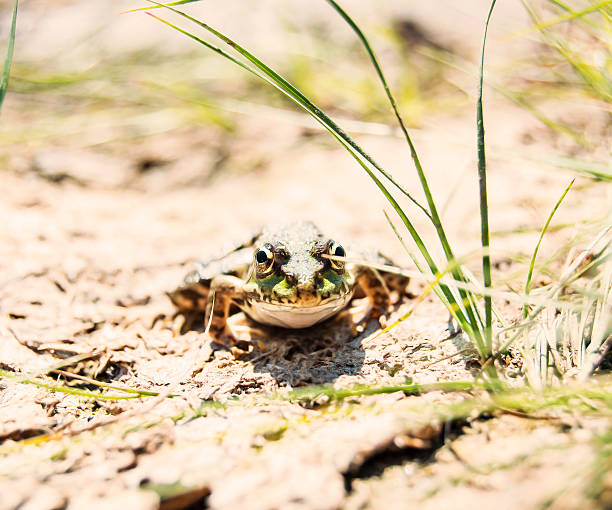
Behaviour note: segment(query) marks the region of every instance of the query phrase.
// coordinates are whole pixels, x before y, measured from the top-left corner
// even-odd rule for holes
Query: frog
[[[391,260],[378,252],[348,247],[326,236],[311,221],[296,221],[287,223],[266,225],[244,241],[218,257],[196,262],[194,267],[168,296],[184,320],[182,330],[194,323],[196,317],[203,318],[207,333],[219,343],[236,345],[236,340],[227,320],[235,311],[242,311],[257,324],[290,329],[305,329],[330,319],[346,309],[355,297],[367,297],[366,310],[361,323],[377,318],[383,326],[389,307],[405,293],[409,278],[390,270],[395,269]],[[364,259],[373,265],[361,263]]]

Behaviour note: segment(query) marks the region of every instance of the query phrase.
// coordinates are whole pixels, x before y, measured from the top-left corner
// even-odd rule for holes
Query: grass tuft
[[[7,90],[9,78],[13,55],[15,37],[16,33],[16,28],[18,5],[18,0],[15,0],[13,9],[11,25],[9,35],[6,55],[2,73],[0,77],[0,109],[1,109]]]

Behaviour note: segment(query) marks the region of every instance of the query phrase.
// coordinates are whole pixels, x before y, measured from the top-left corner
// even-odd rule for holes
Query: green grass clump
[[[609,363],[605,358],[612,345],[612,301],[610,287],[612,283],[611,237],[612,219],[609,210],[600,218],[586,218],[581,227],[581,242],[588,247],[579,251],[571,243],[565,248],[566,260],[553,282],[538,289],[536,295],[544,301],[538,307],[524,307],[524,318],[539,319],[526,327],[518,341],[525,363],[525,371],[531,383],[539,387],[548,384],[558,384],[568,378],[586,379],[594,372]],[[607,120],[609,127],[612,107],[612,1],[585,0],[571,5],[553,0],[537,3],[525,0],[524,5],[534,24],[527,35],[536,36],[540,45],[536,60],[542,82],[546,87],[546,96],[578,99],[597,108]],[[573,150],[579,155],[567,156],[540,157],[537,161],[592,178],[585,186],[607,186],[612,179],[609,141],[605,133],[589,133],[585,130],[579,137],[572,136],[585,147]],[[528,294],[539,244],[570,184],[551,213],[532,257],[525,290]],[[547,125],[563,134],[576,133],[580,130],[570,123],[555,121]],[[578,222],[569,227],[578,228]],[[551,273],[549,266],[544,271]]]

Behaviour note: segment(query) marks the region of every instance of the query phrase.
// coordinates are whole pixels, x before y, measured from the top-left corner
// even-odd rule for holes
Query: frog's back
[[[269,224],[264,226],[258,238],[272,244],[296,245],[302,243],[311,242],[314,240],[323,239],[323,235],[317,227],[311,221],[294,221],[292,222]]]

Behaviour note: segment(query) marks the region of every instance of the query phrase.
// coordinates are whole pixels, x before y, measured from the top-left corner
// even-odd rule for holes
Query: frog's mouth
[[[329,297],[324,300],[320,300],[318,304],[307,305],[303,303],[296,303],[252,300],[246,304],[244,311],[255,321],[272,326],[277,326],[296,329],[301,328],[306,328],[331,317],[347,306],[353,296],[351,292],[346,294]]]
[[[318,301],[313,297],[313,301],[305,300],[297,302],[252,299],[244,305],[244,310],[254,321],[269,325],[296,329],[309,327],[331,317],[347,306],[352,297],[352,291],[342,294],[334,295],[324,298],[318,297]]]

